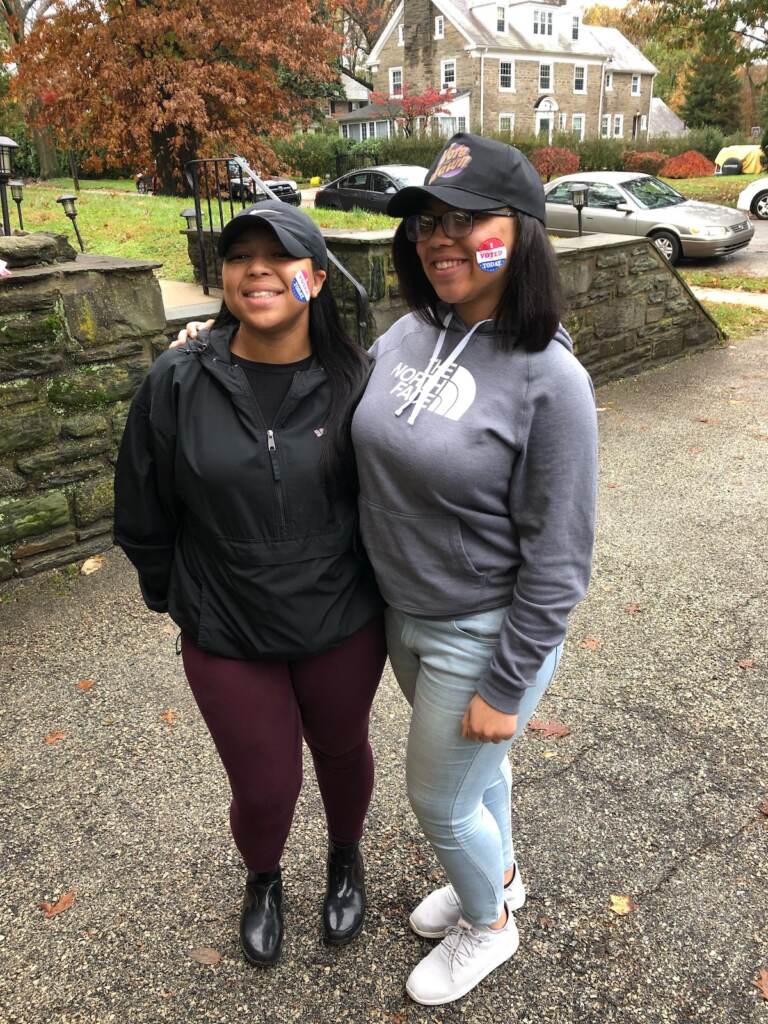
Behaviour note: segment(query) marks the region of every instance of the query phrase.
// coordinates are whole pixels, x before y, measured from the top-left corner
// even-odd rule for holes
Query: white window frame
[[[368,122],[360,122],[360,141],[366,141],[368,137]]]
[[[543,36],[553,36],[553,12],[539,9],[534,9],[533,16],[533,34]]]
[[[499,132],[508,132],[511,138],[514,136],[515,122],[515,112],[499,112]],[[502,119],[507,119],[509,122],[509,127],[505,128],[502,124]]]
[[[505,34],[507,30],[506,9],[504,6],[498,5],[496,11],[496,34]]]
[[[623,114],[619,113],[615,113],[613,116],[612,131],[612,138],[624,138],[624,129],[623,125],[624,119]]]
[[[600,133],[600,138],[610,138],[611,124],[611,114],[603,114],[601,118]]]
[[[571,133],[575,133],[578,131],[580,141],[583,141],[585,137],[586,127],[586,115],[583,113],[573,113],[571,119],[572,125]],[[577,118],[581,118],[581,124],[580,128],[575,127]]]
[[[574,94],[582,95],[586,95],[587,91],[587,76],[588,70],[586,65],[578,65],[574,64],[573,85],[573,90]],[[577,70],[582,70],[582,76],[583,88],[579,89],[577,87]]]
[[[347,139],[349,138],[349,126],[345,123],[341,123],[341,132],[342,138]]]
[[[606,71],[604,76],[605,88],[606,91],[613,91],[613,72],[609,71]]]
[[[553,62],[539,62],[538,85],[538,90],[540,94],[554,93],[553,80]],[[549,86],[545,88],[541,85],[542,77],[542,69],[546,67],[549,69]]]
[[[638,74],[633,74],[631,80],[631,95],[636,97],[641,95],[641,76]],[[635,85],[637,82],[637,87],[635,90]]]
[[[404,46],[404,25],[402,22],[398,25],[397,44],[399,46]]]
[[[444,15],[437,15],[434,20],[434,39],[440,39],[444,38]]]
[[[457,71],[457,62],[456,58],[441,59],[440,66],[440,73],[441,91],[450,88],[456,91]],[[448,65],[453,65],[453,82],[446,82],[445,77],[445,70]]]
[[[565,132],[567,129],[567,119],[568,115],[564,112],[560,112],[558,122],[558,130],[561,132]]]
[[[510,59],[511,60],[499,60],[499,78],[498,87],[500,92],[515,92],[515,61]],[[510,68],[510,83],[508,86],[502,85],[502,64],[508,64]]]
[[[572,28],[571,33],[573,42],[579,40],[580,26],[580,16],[575,14],[572,18]]]
[[[647,131],[648,125],[648,119],[646,114],[641,114],[640,129],[642,131]]]
[[[466,132],[467,125],[466,120],[466,116],[457,116],[457,132]]]
[[[388,68],[389,82],[389,93],[390,97],[402,97],[403,93],[403,70],[402,65]],[[399,72],[400,78],[400,88],[397,93],[394,89],[394,76],[396,72]]]

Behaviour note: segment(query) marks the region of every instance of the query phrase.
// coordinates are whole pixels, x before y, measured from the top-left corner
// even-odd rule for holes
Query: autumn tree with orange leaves
[[[265,138],[287,134],[318,111],[318,100],[339,77],[333,63],[341,48],[341,40],[328,24],[319,0],[207,0],[203,5],[195,0],[56,0],[53,16],[39,20],[11,53],[19,68],[13,86],[26,108],[36,110],[36,125],[51,128],[62,148],[74,148],[89,154],[86,169],[156,165],[162,193],[184,193],[183,163],[193,158],[238,152],[264,173],[279,166]]]

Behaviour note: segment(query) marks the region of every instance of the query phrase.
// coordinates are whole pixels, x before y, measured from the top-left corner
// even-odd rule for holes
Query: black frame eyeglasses
[[[516,214],[510,211],[498,210],[472,211],[460,210],[450,210],[440,215],[425,213],[414,214],[405,218],[405,232],[408,239],[413,242],[425,241],[431,238],[439,222],[446,237],[453,240],[468,237],[472,233],[476,218],[496,216],[515,218]]]

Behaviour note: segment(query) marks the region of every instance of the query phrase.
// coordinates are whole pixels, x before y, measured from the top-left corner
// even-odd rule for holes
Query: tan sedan
[[[578,173],[558,178],[545,185],[547,228],[557,235],[568,236],[578,235],[578,215],[573,203],[573,186],[583,185],[586,189],[586,204],[582,210],[582,233],[606,232],[650,237],[667,259],[674,264],[682,257],[713,257],[727,255],[749,244],[754,234],[754,227],[743,212],[729,207],[687,199],[668,184],[650,175],[633,172],[604,172]]]

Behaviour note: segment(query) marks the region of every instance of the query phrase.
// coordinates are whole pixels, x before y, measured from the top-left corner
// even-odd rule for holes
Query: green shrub
[[[333,131],[305,134],[297,133],[287,138],[269,140],[269,144],[279,158],[289,167],[290,171],[300,177],[309,178],[314,176],[327,177],[336,177],[336,154],[350,151],[352,144],[338,135],[338,129],[334,127]]]
[[[598,138],[581,141],[574,147],[580,158],[581,169],[585,171],[592,171],[607,170],[611,171],[622,170],[622,154],[624,147],[622,140]]]

